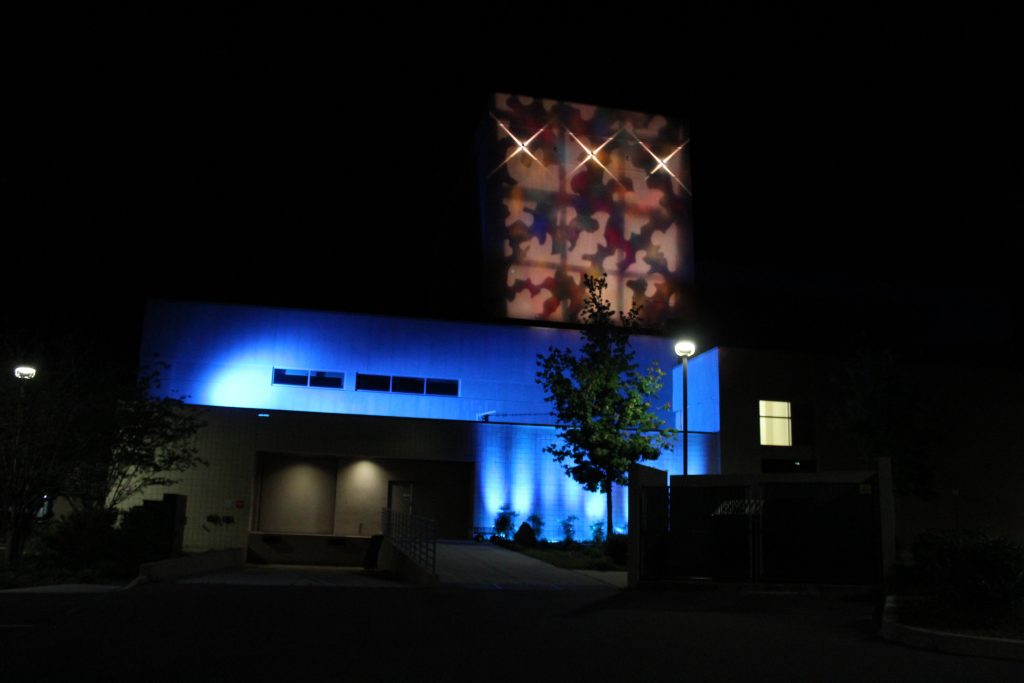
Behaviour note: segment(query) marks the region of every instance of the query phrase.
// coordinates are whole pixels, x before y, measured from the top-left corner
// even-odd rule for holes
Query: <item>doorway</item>
[[[272,454],[263,454],[260,460],[259,490],[257,500],[256,530],[269,533],[330,535],[334,530],[337,461],[329,458],[313,458]]]
[[[409,481],[388,481],[388,490],[387,507],[395,511],[409,514],[413,514],[413,482]]]

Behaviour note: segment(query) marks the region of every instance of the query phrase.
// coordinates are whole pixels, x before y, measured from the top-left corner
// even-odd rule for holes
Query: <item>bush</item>
[[[518,513],[511,510],[509,505],[500,508],[499,512],[496,517],[494,523],[494,531],[496,535],[506,539],[511,538],[515,527],[514,523]]]
[[[939,594],[950,607],[966,617],[998,621],[1013,615],[1015,608],[1024,598],[1024,548],[1004,538],[991,538],[978,531],[957,532],[928,532],[919,536],[913,544],[914,558],[926,586]]]
[[[563,535],[563,539],[566,544],[570,544],[574,541],[575,529],[575,523],[579,517],[572,515],[567,518],[562,520],[560,523]]]
[[[39,578],[83,582],[100,581],[106,579],[125,579],[136,575],[140,564],[167,558],[170,554],[171,538],[158,509],[153,507],[139,506],[119,514],[116,510],[102,509],[83,509],[74,511],[59,519],[50,520],[35,534],[26,550],[26,560],[31,563],[31,569]]]
[[[533,527],[524,522],[520,526],[513,539],[516,544],[531,547],[536,546],[537,542],[536,536]]]
[[[540,539],[542,535],[543,525],[543,521],[541,516],[535,513],[531,515],[527,518],[527,522],[531,527],[534,533],[535,538]]]
[[[592,539],[595,544],[599,545],[603,544],[605,540],[604,527],[604,522],[596,522],[591,525]]]
[[[610,534],[607,540],[607,553],[609,557],[615,564],[624,565],[627,563],[628,551],[628,536],[624,534]]]
[[[75,511],[59,519],[48,522],[32,540],[26,550],[26,556],[41,572],[54,575],[81,573],[90,576],[95,574],[102,575],[115,571],[118,564],[116,522],[118,512],[110,510],[84,509]]]

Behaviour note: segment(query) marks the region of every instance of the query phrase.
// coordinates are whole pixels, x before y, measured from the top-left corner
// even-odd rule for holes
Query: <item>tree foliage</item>
[[[651,409],[651,401],[661,388],[663,373],[656,364],[641,371],[629,344],[629,337],[640,327],[640,309],[634,306],[628,312],[615,314],[603,295],[607,279],[583,275],[588,294],[581,312],[583,345],[578,352],[565,348],[549,347],[548,354],[538,354],[537,380],[544,388],[556,419],[559,441],[544,448],[564,467],[567,474],[589,491],[599,491],[607,495],[607,529],[612,530],[612,484],[626,485],[629,465],[638,461],[655,459],[670,445],[674,433]]]
[[[152,486],[166,486],[176,483],[176,475],[205,463],[198,453],[195,436],[204,423],[197,409],[186,406],[181,398],[157,397],[153,394],[160,386],[160,374],[168,368],[164,363],[143,369],[132,390],[114,401],[109,445],[73,469],[66,487],[67,494],[87,507],[115,508]]]
[[[4,536],[6,561],[11,562],[19,557],[37,512],[48,498],[54,497],[62,490],[70,465],[83,454],[84,440],[75,438],[87,404],[80,391],[79,372],[74,363],[62,362],[47,363],[47,372],[40,371],[34,379],[16,379],[11,371],[15,364],[52,358],[63,360],[68,355],[60,342],[46,349],[19,338],[5,337],[2,345],[4,366],[0,375],[0,528]],[[25,352],[31,346],[34,353]]]
[[[202,463],[195,446],[195,436],[202,423],[198,413],[178,399],[153,397],[163,367],[152,367],[139,374],[99,361],[83,350],[81,339],[28,339],[6,334],[0,341],[0,354],[7,369],[30,358],[39,368],[34,379],[16,379],[8,369],[0,374],[0,528],[5,538],[5,559],[12,564],[18,561],[38,512],[47,500],[63,495],[74,504],[97,509],[112,509],[151,485],[172,483],[174,475]]]

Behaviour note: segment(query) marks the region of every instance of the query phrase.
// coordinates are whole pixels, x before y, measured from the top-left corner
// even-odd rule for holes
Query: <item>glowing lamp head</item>
[[[684,357],[688,358],[693,356],[696,350],[696,346],[694,342],[686,340],[676,342],[674,348],[676,355],[682,358]]]
[[[30,379],[34,378],[36,374],[36,370],[34,367],[26,366],[19,366],[14,369],[14,374],[16,378],[21,379]]]

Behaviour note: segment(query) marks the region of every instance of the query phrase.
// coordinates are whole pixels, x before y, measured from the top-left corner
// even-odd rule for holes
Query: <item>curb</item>
[[[122,590],[129,590],[145,584],[149,582],[148,577],[140,575],[136,577],[128,584],[124,586]]]
[[[1024,661],[1024,641],[1020,640],[975,636],[906,625],[899,622],[898,617],[899,600],[894,596],[886,596],[880,631],[882,639],[916,648],[948,653],[952,654]]]

